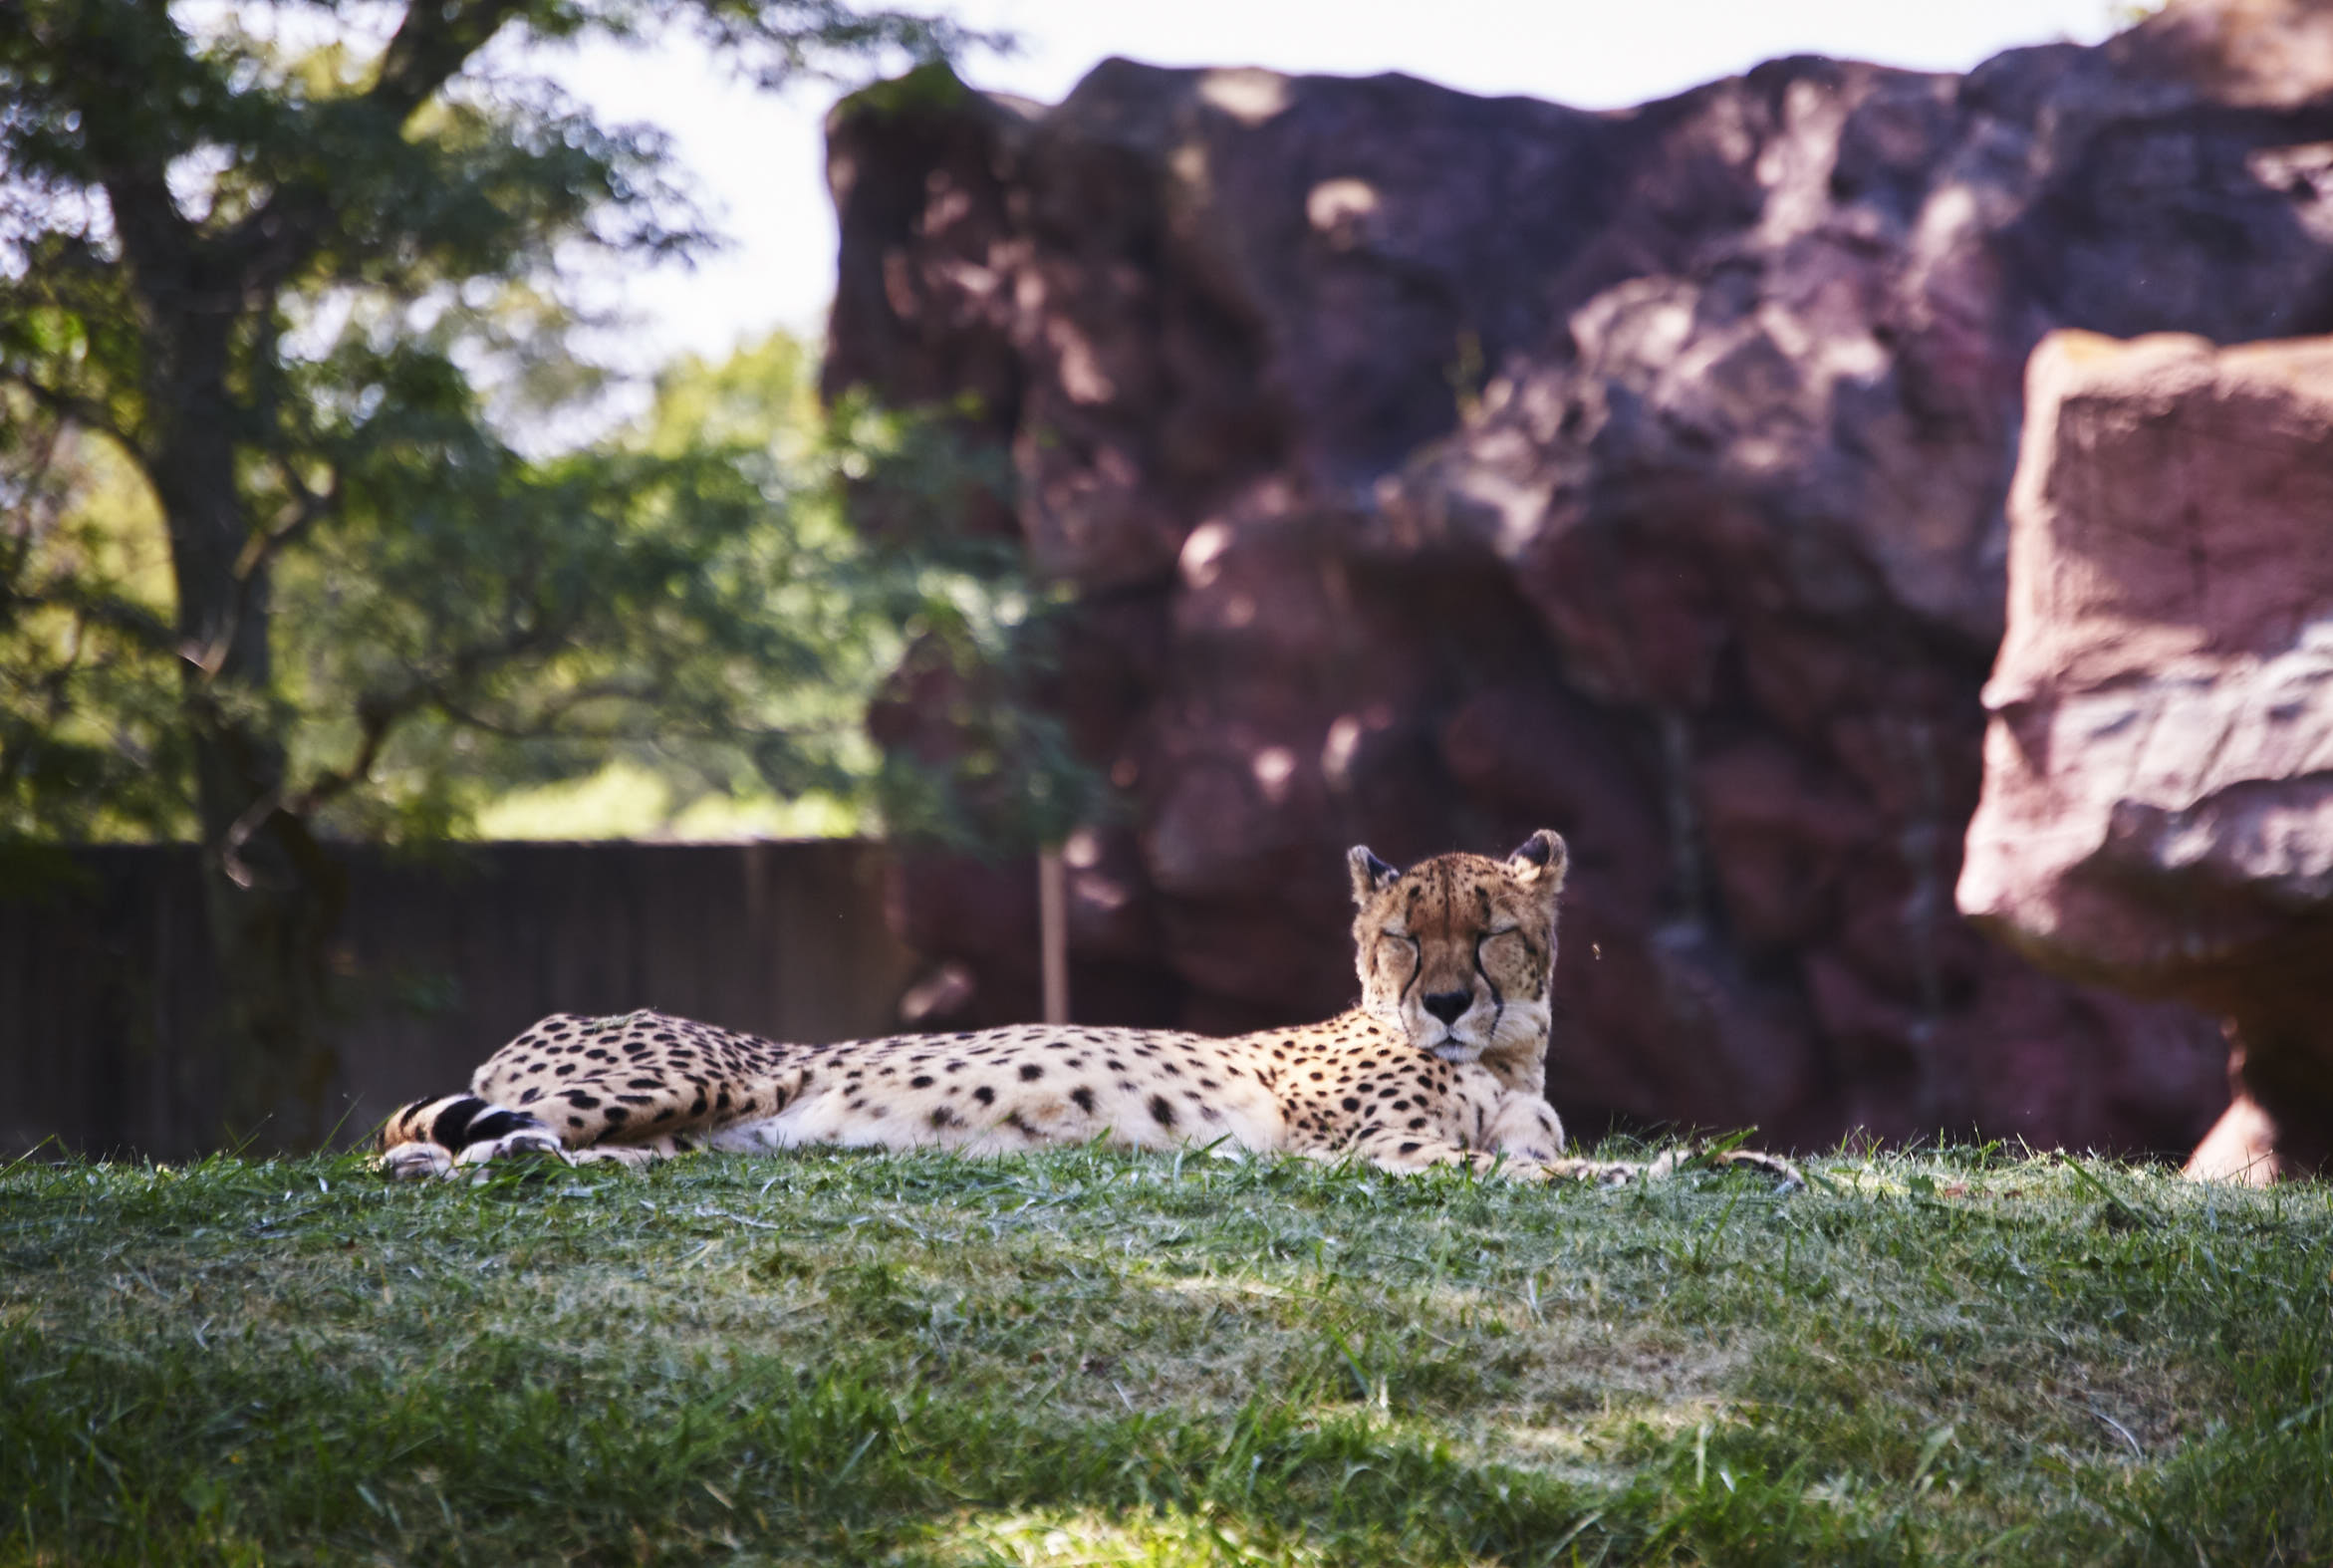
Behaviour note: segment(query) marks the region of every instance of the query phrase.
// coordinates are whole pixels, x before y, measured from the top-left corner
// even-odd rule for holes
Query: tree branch
[[[135,602],[110,594],[88,591],[68,582],[64,588],[52,587],[14,594],[0,589],[0,607],[20,606],[35,609],[60,609],[70,611],[84,620],[128,636],[148,653],[169,653],[178,651],[177,633],[168,621]]]
[[[273,461],[281,480],[294,499],[289,515],[270,529],[255,531],[236,562],[235,575],[238,583],[247,587],[274,557],[313,528],[316,523],[338,509],[342,494],[342,475],[336,467],[322,493],[310,489],[283,454],[276,453]]]
[[[383,54],[380,71],[366,98],[373,105],[395,116],[400,123],[439,89],[511,19],[527,10],[525,0],[459,0],[455,3],[437,4],[415,0]]]
[[[20,388],[51,412],[66,420],[109,437],[134,459],[140,449],[129,431],[125,430],[102,403],[85,395],[64,391],[39,381],[23,371],[0,365],[0,381]]]
[[[400,126],[466,64],[508,21],[526,10],[525,0],[413,0],[382,55],[377,79],[362,97],[364,106]],[[323,241],[335,207],[329,186],[313,180],[282,185],[224,235],[219,248],[247,298],[272,298]]]
[[[59,28],[52,44],[61,62],[60,89],[81,117],[97,182],[106,191],[114,228],[132,272],[132,287],[147,298],[192,288],[196,281],[187,265],[198,243],[199,231],[179,213],[168,190],[167,167],[174,148],[166,135],[153,135],[143,117],[125,113],[125,108],[182,85],[175,72],[165,71],[162,83],[152,80],[159,64],[152,55],[185,50],[185,37],[164,4],[149,4],[139,29],[122,30],[119,19],[102,7],[87,7]]]
[[[320,774],[295,796],[279,789],[269,801],[257,802],[245,816],[253,818],[253,832],[272,810],[288,804],[302,818],[369,778],[370,772],[395,723],[427,706],[434,706],[450,714],[456,712],[455,699],[448,694],[481,670],[500,665],[546,640],[541,632],[515,632],[496,642],[464,649],[451,659],[452,668],[440,677],[418,676],[391,693],[363,695],[356,704],[361,739],[356,753],[346,765]]]
[[[440,697],[435,704],[445,715],[466,726],[501,739],[521,741],[558,733],[567,738],[602,740],[622,738],[626,732],[620,729],[569,731],[559,729],[568,714],[590,702],[609,698],[648,702],[658,694],[651,684],[615,676],[575,686],[546,700],[537,710],[516,720],[492,718],[449,697]]]

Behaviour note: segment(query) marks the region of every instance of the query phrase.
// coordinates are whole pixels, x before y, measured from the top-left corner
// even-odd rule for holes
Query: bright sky
[[[960,0],[950,10],[969,25],[1019,34],[1018,55],[974,58],[966,72],[973,85],[1055,103],[1100,60],[1114,55],[1164,65],[1261,66],[1284,71],[1355,75],[1400,71],[1471,93],[1525,95],[1587,108],[1622,107],[1673,94],[1778,56],[1814,52],[1918,69],[1963,71],[2008,47],[2063,40],[2094,43],[2113,29],[2114,0],[1429,0],[1396,5],[1382,0]],[[681,350],[714,356],[777,325],[818,332],[833,289],[836,237],[823,174],[822,118],[838,89],[807,83],[775,98],[733,81],[691,45],[645,55],[603,48],[546,62],[560,80],[611,120],[652,122],[674,134],[679,154],[734,245],[689,271],[670,267],[622,279],[615,292],[641,325],[623,358],[644,369]]]

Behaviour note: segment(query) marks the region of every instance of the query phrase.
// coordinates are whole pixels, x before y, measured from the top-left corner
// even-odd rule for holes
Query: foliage
[[[2333,1541],[2328,1188],[2224,1189],[2110,1165],[1971,1152],[1816,1162],[1817,1189],[1783,1196],[1735,1176],[1623,1191],[1403,1178],[1306,1163],[1126,1157],[1085,1149],[1005,1162],[808,1152],[781,1159],[693,1158],[647,1173],[511,1172],[474,1186],[387,1187],[352,1161],[212,1162],[181,1171],[28,1163],[0,1173],[0,1559],[573,1559],[924,1562],[1645,1563],[2255,1563],[2323,1561]]]
[[[499,777],[562,775],[586,759],[671,747],[711,783],[800,792],[865,770],[840,693],[865,693],[882,624],[913,618],[915,588],[851,546],[825,478],[839,452],[769,450],[784,425],[817,432],[798,346],[775,338],[720,369],[680,367],[640,437],[530,460],[503,435],[508,417],[546,417],[599,383],[575,357],[547,267],[564,244],[681,253],[705,242],[648,131],[598,127],[539,84],[449,84],[396,127],[371,104],[388,84],[337,24],[307,53],[286,44],[302,7],[244,7],[203,33],[186,33],[146,7],[35,7],[0,34],[0,85],[17,95],[0,132],[12,179],[0,295],[0,377],[17,384],[0,419],[13,496],[0,585],[0,828],[58,838],[185,833],[193,826],[189,704],[171,686],[220,664],[167,568],[193,544],[154,500],[172,410],[154,407],[154,342],[135,299],[142,258],[114,208],[126,162],[162,166],[171,203],[139,219],[172,232],[189,262],[215,265],[261,242],[264,215],[312,211],[328,178],[335,209],[230,350],[240,535],[229,624],[266,611],[272,678],[229,694],[290,751],[273,797],[341,831],[411,836],[455,827]],[[850,16],[837,7],[714,7],[694,18],[739,42],[756,32],[768,71],[854,47],[945,41],[929,22]],[[639,31],[674,7],[503,7],[460,18],[484,36],[504,13],[553,38],[590,26]],[[86,112],[102,63],[152,73],[149,120],[128,127]],[[116,556],[133,543],[149,570],[131,582]]]
[[[589,446],[536,464],[593,473],[639,465],[689,476],[686,497],[653,496],[622,519],[630,548],[677,520],[708,528],[701,548],[672,550],[676,569],[729,592],[712,610],[606,601],[607,624],[568,634],[558,657],[505,666],[498,705],[428,706],[401,721],[376,754],[364,793],[329,803],[321,821],[340,834],[394,840],[441,833],[583,838],[700,829],[713,837],[779,824],[797,833],[863,832],[884,824],[965,845],[1028,842],[1037,829],[968,814],[959,797],[1006,769],[1014,799],[1055,794],[1090,812],[1088,784],[1055,727],[1006,688],[962,716],[984,730],[943,767],[879,756],[864,731],[867,701],[911,648],[993,687],[1026,682],[1046,605],[1029,597],[1011,549],[934,528],[906,541],[862,538],[847,520],[846,487],[873,478],[919,496],[908,515],[944,518],[966,493],[1000,489],[1006,476],[960,452],[941,422],[849,400],[831,417],[818,401],[811,348],[779,331],[715,364],[687,356],[659,374],[646,414]],[[11,427],[68,449],[26,453],[0,583],[16,584],[15,613],[0,623],[0,830],[54,840],[190,836],[183,757],[167,760],[170,664],[136,640],[110,636],[95,597],[137,604],[157,626],[170,617],[166,546],[149,490],[107,440],[22,418]],[[287,720],[294,754],[319,773],[355,745],[355,708],[397,677],[427,679],[428,650],[462,647],[461,601],[433,589],[478,573],[454,553],[505,552],[483,574],[542,570],[541,530],[488,537],[420,509],[332,531],[286,559],[275,586]],[[775,634],[756,648],[688,648],[666,636],[674,607],[684,625]],[[598,562],[614,585],[638,573],[637,560]]]
[[[166,549],[148,491],[109,443],[37,413],[22,393],[0,397],[0,842],[14,835],[57,840],[187,837],[192,829],[184,735],[175,723],[174,669],[162,653],[172,613]]]
[[[559,572],[571,590],[571,622],[552,660],[502,667],[496,688],[416,716],[378,757],[370,818],[340,812],[334,825],[376,837],[463,828],[512,787],[590,782],[647,781],[666,823],[691,812],[717,822],[722,801],[773,810],[780,799],[823,798],[826,819],[865,824],[879,765],[863,726],[867,700],[912,640],[971,612],[1005,631],[1024,601],[1009,555],[935,531],[908,544],[861,537],[847,522],[843,491],[851,475],[914,469],[939,514],[994,479],[922,433],[926,420],[848,405],[831,418],[815,402],[809,350],[778,333],[716,365],[686,359],[661,375],[648,415],[602,443],[546,462],[597,496],[622,492],[623,548],[575,559],[589,543],[552,508],[542,536],[498,540],[511,556],[482,567],[486,580]],[[282,577],[280,601],[315,653],[302,672],[305,689],[322,695],[299,749],[326,758],[355,741],[334,697],[424,668],[430,651],[475,643],[477,630],[442,623],[468,614],[463,597],[433,599],[427,585],[467,577],[445,543],[475,549],[475,530],[415,526],[431,514],[410,504],[345,558],[319,549]],[[661,572],[640,582],[645,555],[660,551]]]
[[[516,67],[527,44],[691,25],[762,80],[884,56],[933,57],[963,41],[945,22],[818,0],[421,0],[406,6],[292,0],[221,7],[150,0],[27,0],[0,7],[0,481],[11,507],[0,572],[0,834],[192,829],[203,848],[205,906],[229,1044],[226,1125],[291,1146],[314,1141],[332,1064],[327,949],[347,885],[321,835],[331,830],[421,836],[448,831],[475,802],[473,780],[524,766],[576,772],[581,756],[674,747],[703,772],[753,775],[778,791],[833,784],[851,771],[824,679],[857,680],[888,629],[961,622],[964,573],[906,561],[907,537],[861,549],[789,465],[730,431],[685,423],[577,451],[528,450],[509,421],[552,419],[595,387],[558,289],[561,258],[593,248],[642,262],[692,253],[708,241],[652,130],[605,126]],[[151,498],[151,530],[103,529],[73,499],[98,445]],[[149,563],[107,553],[133,532],[157,542]]]

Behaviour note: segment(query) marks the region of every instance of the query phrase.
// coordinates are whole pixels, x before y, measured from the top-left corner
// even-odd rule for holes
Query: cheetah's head
[[[1556,909],[1569,858],[1560,835],[1542,828],[1503,862],[1468,854],[1444,854],[1400,873],[1360,845],[1348,854],[1358,913],[1354,928],[1364,1010],[1449,1062],[1481,1062],[1509,1086],[1539,1091],[1550,1024],[1550,988],[1556,949]]]

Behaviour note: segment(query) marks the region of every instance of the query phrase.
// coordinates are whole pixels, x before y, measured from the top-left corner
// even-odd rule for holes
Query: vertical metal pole
[[[1041,967],[1044,1022],[1060,1024],[1069,1022],[1069,978],[1068,974],[1066,874],[1062,850],[1057,844],[1040,848],[1038,862]]]

